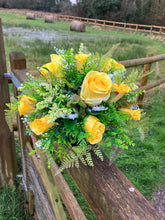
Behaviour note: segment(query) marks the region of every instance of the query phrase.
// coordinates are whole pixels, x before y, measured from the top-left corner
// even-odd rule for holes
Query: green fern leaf
[[[87,166],[86,160],[85,160],[83,156],[82,156],[79,158],[84,165]]]
[[[94,149],[94,153],[95,153],[97,157],[99,157],[101,161],[105,160],[103,159],[103,155],[100,149],[98,147]]]
[[[93,161],[91,155],[91,153],[89,151],[86,155],[86,160],[88,165],[92,167],[94,166]]]
[[[11,132],[13,131],[13,125],[16,118],[16,117],[18,110],[18,105],[17,103],[11,104],[13,103],[7,103],[9,104],[5,104],[7,105],[9,109],[6,109],[5,112],[5,118]]]

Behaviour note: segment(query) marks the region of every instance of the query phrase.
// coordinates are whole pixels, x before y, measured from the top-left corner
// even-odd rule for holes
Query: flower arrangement
[[[97,54],[85,54],[83,45],[81,45],[78,54],[74,54],[73,48],[66,50],[55,48],[55,54],[50,55],[51,61],[38,69],[42,77],[35,78],[27,72],[27,79],[20,89],[21,95],[12,103],[8,104],[9,110],[6,111],[6,117],[10,125],[17,111],[26,125],[27,132],[36,134],[39,138],[36,144],[37,148],[48,152],[49,157],[55,154],[62,160],[62,168],[69,167],[74,165],[78,168],[80,160],[85,165],[94,166],[90,152],[92,151],[103,161],[103,156],[99,144],[104,144],[109,151],[111,151],[111,146],[121,149],[126,149],[134,144],[129,135],[129,125],[135,124],[135,127],[138,126],[138,122],[141,118],[142,112],[138,107],[136,101],[136,96],[142,92],[134,92],[136,86],[134,83],[138,75],[136,71],[128,75],[124,66],[108,56],[100,56]],[[47,164],[50,166],[50,159]]]

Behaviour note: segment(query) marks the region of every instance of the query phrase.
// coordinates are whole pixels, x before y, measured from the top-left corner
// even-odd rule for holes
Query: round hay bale
[[[45,22],[48,23],[53,23],[54,21],[54,20],[53,16],[45,16]]]
[[[84,32],[85,32],[85,24],[79,21],[74,20],[74,22],[73,20],[70,24],[70,31]]]
[[[26,15],[26,19],[36,20],[35,19],[35,14],[31,13],[27,13]]]

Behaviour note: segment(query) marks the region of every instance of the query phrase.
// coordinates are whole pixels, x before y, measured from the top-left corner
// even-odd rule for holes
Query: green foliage
[[[90,0],[92,1],[81,0],[82,7],[85,12],[87,17],[91,17],[101,19],[106,19],[106,17],[108,17],[111,11],[118,10],[120,6],[120,0],[107,1],[105,0],[101,1],[95,0]]]
[[[29,214],[25,211],[24,207],[24,203],[25,203],[23,195],[24,191],[21,185],[18,185],[18,182],[15,186],[11,187],[7,187],[2,190],[1,188],[0,193],[0,219],[2,220],[17,219],[22,220],[20,219],[30,220],[31,218]]]
[[[83,148],[79,147],[72,147],[72,149],[62,161],[61,168],[60,166],[59,172],[60,172],[66,168],[74,167],[74,166],[78,168],[79,166],[79,161],[81,161],[86,167],[87,165],[92,167],[94,166],[91,154],[91,151],[93,151],[98,158],[102,161],[103,161],[103,155],[100,149],[96,146],[88,145],[86,149],[84,150]]]
[[[53,123],[51,128],[48,129],[42,133],[40,132],[40,138],[41,144],[37,147],[44,152],[47,151],[49,156],[48,161],[48,166],[50,166],[50,156],[56,154],[61,159],[62,163],[61,170],[73,166],[79,167],[79,159],[83,163],[90,166],[94,166],[90,150],[92,150],[103,161],[103,157],[101,152],[94,144],[93,148],[89,143],[90,132],[87,132],[85,128],[85,120],[90,115],[95,115],[105,127],[103,139],[107,144],[107,150],[112,145],[126,150],[130,146],[134,146],[134,144],[125,131],[129,130],[128,126],[130,119],[127,115],[122,114],[120,110],[120,105],[121,107],[124,99],[127,104],[127,100],[133,102],[134,97],[138,94],[135,92],[128,94],[116,104],[110,100],[101,104],[103,104],[103,110],[93,111],[83,100],[78,94],[79,94],[84,78],[89,71],[98,70],[102,71],[103,66],[110,57],[119,44],[113,46],[103,57],[97,53],[90,56],[83,65],[83,72],[77,71],[77,63],[74,52],[72,48],[67,50],[55,48],[55,53],[62,57],[62,70],[64,74],[63,78],[58,78],[46,68],[47,73],[36,79],[27,72],[27,79],[20,89],[22,93],[19,98],[19,101],[23,94],[34,98],[38,101],[37,102],[34,112],[27,116],[25,118],[23,122],[30,122],[48,115],[48,123]],[[108,73],[114,73],[113,81],[119,84],[125,80],[129,85],[133,85],[133,80],[137,79],[137,72],[132,72],[130,76],[126,76],[125,71],[115,71],[115,65],[112,65],[112,67]],[[82,43],[79,50],[81,59],[83,57],[84,45]],[[112,91],[112,97],[117,95]],[[31,132],[28,127],[26,132],[30,133]],[[139,129],[142,135],[142,128]],[[43,125],[39,125],[39,129]]]
[[[5,110],[5,118],[11,132],[12,130],[13,132],[13,125],[16,119],[16,116],[18,112],[18,104],[19,104],[17,100],[15,99],[16,100],[12,103],[10,103],[6,104],[8,108],[9,109]]]

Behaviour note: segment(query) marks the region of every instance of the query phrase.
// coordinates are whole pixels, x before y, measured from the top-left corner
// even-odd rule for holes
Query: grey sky
[[[70,0],[72,4],[75,4],[76,2],[76,0]]]

